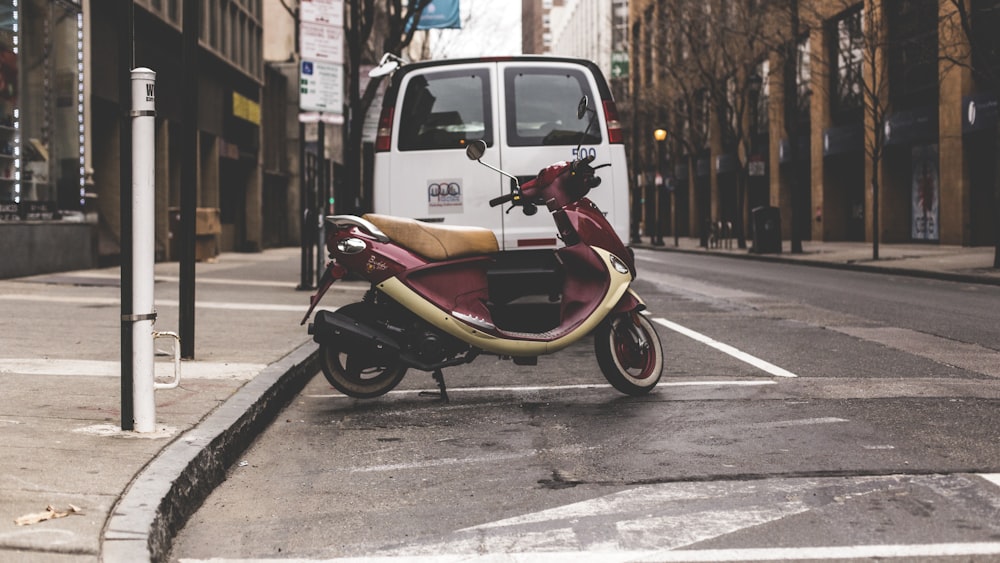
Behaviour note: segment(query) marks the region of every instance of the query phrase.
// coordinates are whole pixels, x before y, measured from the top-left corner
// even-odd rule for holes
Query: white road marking
[[[0,294],[0,299],[15,301],[35,301],[40,302],[91,305],[117,306],[121,303],[119,298],[53,296],[46,294]],[[224,302],[196,301],[196,308],[255,311],[271,311],[284,312],[288,311],[303,312],[308,308],[308,303],[296,305]],[[175,300],[156,300],[154,304],[158,307],[178,307],[179,303]]]
[[[249,280],[233,278],[215,278],[200,276],[196,276],[195,280],[196,284],[236,285],[262,287],[296,288],[298,284],[293,282],[262,280]],[[122,276],[117,273],[109,273],[84,271],[68,272],[56,274],[47,274],[68,278],[77,278],[82,280],[97,279],[119,280]],[[339,282],[332,287],[348,290],[366,291],[370,288],[370,284],[363,282]],[[154,275],[154,281],[162,283],[179,283],[180,279],[178,276],[162,275]],[[43,279],[46,274],[38,277]]]
[[[781,428],[835,423],[848,422],[848,420],[834,417],[824,417],[822,418],[815,418],[794,420],[778,421],[773,421],[761,423],[754,423],[742,425],[746,427],[765,428]]]
[[[992,542],[972,543],[916,544],[840,546],[797,548],[696,549],[667,551],[645,550],[615,551],[554,551],[508,552],[492,554],[458,553],[442,553],[431,555],[415,555],[350,557],[330,559],[230,559],[226,558],[198,559],[179,559],[179,563],[429,563],[525,563],[534,562],[557,563],[574,563],[711,562],[770,561],[863,559],[890,558],[963,557],[1000,554],[1000,543]]]
[[[994,474],[979,474],[979,478],[980,477],[1000,487],[1000,473],[996,473]]]
[[[1000,554],[1000,542],[979,542],[971,543],[916,544],[839,546],[800,548],[760,548],[693,550],[658,552],[631,561],[682,562],[780,561],[799,560],[840,560],[852,558],[907,558],[952,557]]]
[[[707,345],[766,372],[774,376],[780,377],[795,378],[795,374],[733,347],[671,321],[661,318],[651,319],[658,324]]]
[[[352,473],[361,473],[391,471],[398,471],[414,469],[422,469],[430,467],[484,463],[492,463],[509,460],[526,458],[535,456],[542,452],[563,455],[575,455],[588,450],[596,449],[596,447],[576,447],[570,446],[543,450],[533,450],[475,457],[434,459],[425,461],[395,464],[388,464],[369,466],[342,468],[340,470]]]
[[[0,373],[7,373],[23,375],[52,375],[67,376],[120,377],[121,371],[120,361],[57,359],[14,358],[12,359],[0,359]],[[266,364],[223,362],[184,361],[181,365],[182,379],[218,379],[249,380],[266,368]],[[167,378],[173,376],[173,364],[165,359],[154,363],[157,376]]]
[[[608,389],[611,385],[605,384],[580,384],[576,385],[524,386],[455,387],[448,387],[448,393],[474,392],[510,392],[515,393],[549,391],[574,390]],[[744,380],[722,381],[675,381],[665,382],[661,380],[656,387],[709,386],[759,386],[774,385],[775,381],[765,381],[761,380],[753,381]],[[410,390],[395,390],[388,393],[398,395],[414,394],[422,392],[437,392],[437,389],[414,389]],[[342,398],[346,396],[339,393],[331,394],[312,394],[303,396],[310,398]]]
[[[936,487],[944,485],[939,476],[890,475],[849,478],[795,478],[748,482],[730,481],[644,485],[591,499],[460,529],[428,541],[409,542],[374,556],[321,559],[330,563],[372,563],[477,561],[486,562],[639,562],[776,561],[995,556],[1000,555],[1000,542],[953,542],[906,544],[696,549],[698,544],[824,507],[812,500],[811,491],[833,487],[839,503],[856,501],[907,484]],[[271,559],[180,559],[181,563],[276,561]],[[285,559],[302,563],[321,560]],[[967,480],[950,486],[966,487]]]

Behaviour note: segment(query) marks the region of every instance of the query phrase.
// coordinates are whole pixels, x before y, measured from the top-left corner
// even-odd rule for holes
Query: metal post
[[[203,5],[197,0],[183,0],[182,64],[182,92],[180,137],[182,141],[180,196],[181,218],[180,222],[179,259],[179,330],[181,341],[181,354],[184,359],[195,359],[195,229],[198,186],[198,82],[199,70],[198,59],[199,13]]]
[[[305,146],[305,124],[300,120],[299,125],[299,178],[301,222],[300,227],[301,260],[300,269],[300,282],[297,289],[302,290],[312,289],[312,252],[313,242],[311,238],[311,233],[313,217],[309,195],[311,189],[308,184],[307,171],[308,170]]]
[[[132,224],[131,193],[131,128],[126,102],[130,97],[131,82],[129,73],[133,62],[133,0],[119,0],[118,13],[119,43],[118,47],[119,63],[118,79],[119,83],[118,94],[120,114],[119,133],[119,204],[121,219],[119,232],[121,269],[120,294],[121,323],[120,388],[121,428],[124,432],[134,430],[133,404],[132,341],[131,336],[132,296],[131,237],[125,235],[131,232]]]
[[[154,363],[153,326],[156,315],[154,310],[155,216],[155,72],[147,68],[138,68],[131,71],[132,169],[132,262],[133,266],[132,333],[133,399],[136,432],[151,432],[155,431]]]
[[[318,197],[317,206],[317,238],[316,242],[317,246],[315,279],[316,287],[320,287],[322,276],[325,270],[325,218],[328,206],[329,192],[325,143],[325,129],[324,116],[320,112],[317,127],[317,154],[318,167],[316,176],[317,180],[317,193]]]

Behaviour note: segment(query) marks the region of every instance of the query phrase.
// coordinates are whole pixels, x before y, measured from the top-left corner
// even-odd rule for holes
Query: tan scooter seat
[[[437,225],[406,218],[368,213],[362,217],[379,228],[385,235],[404,248],[431,260],[444,260],[497,252],[499,249],[497,240],[492,230],[478,227]]]

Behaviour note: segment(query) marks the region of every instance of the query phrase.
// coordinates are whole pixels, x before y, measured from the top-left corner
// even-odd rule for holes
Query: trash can
[[[781,253],[781,246],[780,211],[778,207],[758,206],[751,211],[752,216],[753,246],[751,251],[755,253]]]

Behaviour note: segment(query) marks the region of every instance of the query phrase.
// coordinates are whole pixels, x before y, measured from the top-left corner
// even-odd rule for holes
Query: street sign
[[[300,5],[300,21],[303,22],[324,24],[343,28],[343,21],[344,9],[342,0],[303,0]]]
[[[343,68],[341,64],[319,61],[302,60],[300,64],[299,82],[300,94],[300,110],[307,111],[329,112],[339,114],[343,113]]]
[[[343,64],[344,60],[343,37],[343,28],[317,23],[301,22],[300,27],[300,54],[304,60],[316,60]]]

